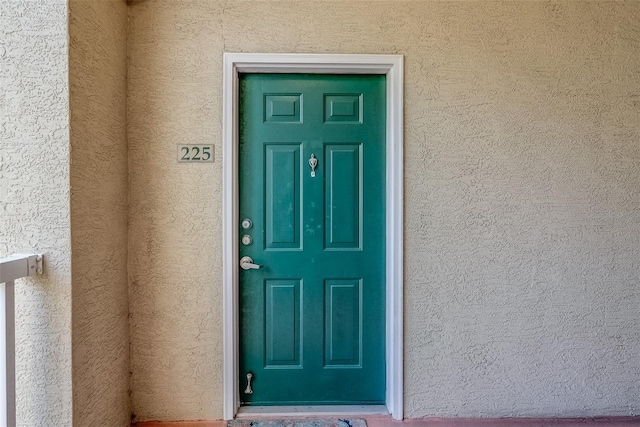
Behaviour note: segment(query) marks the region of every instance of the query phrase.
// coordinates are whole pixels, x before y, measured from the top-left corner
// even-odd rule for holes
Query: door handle
[[[262,266],[254,263],[252,258],[248,256],[247,256],[240,258],[240,267],[244,270],[256,269],[260,269]]]

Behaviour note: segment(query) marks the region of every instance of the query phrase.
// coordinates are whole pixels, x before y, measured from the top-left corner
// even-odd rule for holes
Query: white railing
[[[39,275],[43,273],[43,255],[34,254],[24,255],[20,254],[0,259],[0,396],[5,396],[0,401],[0,426],[16,426],[15,367],[15,317],[14,294],[15,280],[23,277]]]

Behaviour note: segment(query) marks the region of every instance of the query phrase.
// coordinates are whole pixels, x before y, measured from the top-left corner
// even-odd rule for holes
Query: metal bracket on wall
[[[10,282],[20,278],[39,275],[43,274],[43,254],[17,254],[4,258],[0,258],[0,283]]]

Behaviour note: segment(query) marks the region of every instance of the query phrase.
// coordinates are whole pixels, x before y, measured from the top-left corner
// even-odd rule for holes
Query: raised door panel
[[[265,158],[265,185],[264,207],[265,217],[265,248],[269,250],[298,250],[302,248],[301,237],[302,218],[301,213],[302,192],[300,175],[301,149],[300,144],[265,144]]]
[[[301,94],[264,94],[264,122],[269,123],[288,123],[292,124],[297,123],[302,123],[302,98]]]
[[[361,368],[362,340],[362,281],[358,279],[331,279],[325,281],[325,368]]]
[[[325,194],[325,248],[330,250],[341,249],[361,249],[362,237],[362,203],[363,199],[362,164],[362,144],[327,144],[325,148],[326,173]]]
[[[302,326],[301,312],[302,294],[301,280],[297,279],[287,280],[266,280],[265,287],[265,355],[265,368],[302,368],[301,356]]]
[[[345,124],[362,124],[363,98],[362,94],[324,94],[324,119],[325,123]]]

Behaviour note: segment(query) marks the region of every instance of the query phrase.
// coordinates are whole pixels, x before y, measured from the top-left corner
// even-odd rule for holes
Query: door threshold
[[[336,415],[337,416],[345,416],[386,415],[390,415],[386,405],[303,405],[301,406],[244,406],[239,408],[235,418],[240,419],[270,418],[279,417],[304,417]]]

